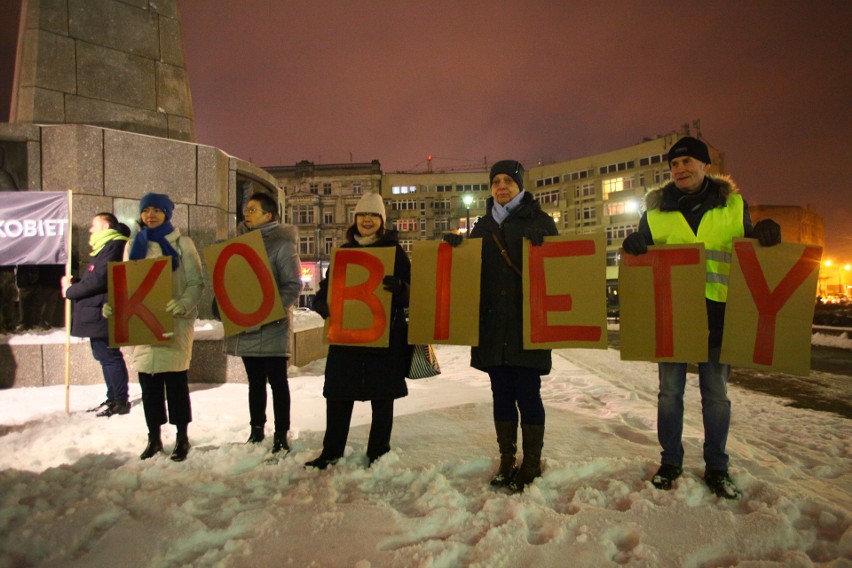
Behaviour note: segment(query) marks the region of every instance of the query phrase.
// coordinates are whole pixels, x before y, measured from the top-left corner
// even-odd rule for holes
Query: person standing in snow
[[[161,426],[168,421],[175,425],[177,432],[175,445],[170,460],[184,461],[191,446],[188,439],[188,425],[192,417],[187,371],[190,365],[194,335],[194,322],[197,316],[197,305],[204,287],[200,257],[192,241],[170,223],[175,205],[166,194],[147,193],[140,201],[140,228],[125,259],[136,260],[166,256],[170,259],[172,272],[172,298],[167,302],[166,310],[174,316],[174,330],[172,341],[163,344],[134,346],[133,361],[139,375],[145,419],[148,429],[148,444],[140,456],[143,461],[162,451]],[[105,303],[104,315],[112,315],[112,307]],[[168,414],[166,410],[166,399],[168,403]]]
[[[225,339],[225,350],[228,354],[242,357],[248,380],[248,395],[251,431],[247,443],[257,444],[265,438],[267,394],[266,385],[269,381],[272,392],[275,427],[272,452],[288,451],[287,434],[290,427],[290,393],[287,373],[290,337],[290,314],[282,319],[249,329]],[[250,197],[243,211],[244,220],[238,227],[238,233],[242,234],[256,230],[261,233],[274,279],[277,285],[282,304],[288,309],[297,302],[301,289],[301,265],[297,250],[297,232],[295,226],[279,224],[277,204],[271,196],[265,193],[257,192]]]
[[[87,270],[80,278],[62,277],[61,284],[63,297],[74,301],[71,334],[76,337],[89,337],[92,355],[101,365],[107,389],[106,400],[89,411],[99,411],[97,417],[128,414],[131,407],[128,394],[128,371],[121,350],[108,346],[108,321],[100,314],[108,296],[108,262],[122,262],[130,230],[110,212],[100,212],[91,219],[89,243],[91,247],[91,257]]]
[[[341,345],[330,345],[327,358],[323,394],[326,399],[327,423],[321,455],[306,463],[307,467],[323,469],[336,462],[343,456],[355,401],[371,401],[372,421],[367,448],[367,455],[370,465],[389,451],[393,420],[394,400],[408,395],[405,379],[410,365],[411,350],[407,342],[407,326],[405,309],[408,305],[411,267],[408,257],[398,242],[397,232],[386,228],[386,216],[384,204],[379,194],[370,192],[361,197],[355,209],[355,222],[346,232],[347,241],[341,248],[395,247],[394,273],[383,278],[383,287],[392,293],[389,346],[382,348]],[[328,280],[323,279],[312,308],[324,318],[330,316],[327,300]]]
[[[706,143],[691,137],[683,137],[670,148],[668,158],[673,180],[661,188],[650,192],[645,199],[646,210],[641,217],[637,231],[627,236],[623,242],[624,252],[634,255],[645,254],[649,245],[662,244],[705,243],[707,277],[705,291],[709,331],[708,344],[708,361],[698,365],[702,410],[705,434],[704,451],[705,471],[704,480],[713,493],[724,498],[735,499],[741,495],[728,471],[729,459],[726,448],[731,416],[731,403],[727,395],[727,382],[732,367],[719,363],[732,252],[732,239],[743,236],[757,238],[762,246],[773,246],[781,242],[780,226],[770,219],[764,219],[752,227],[748,206],[730,178],[708,174],[711,160]],[[660,467],[651,480],[655,488],[668,490],[682,473],[684,451],[682,441],[686,363],[660,362],[659,367],[658,422],[658,438],[662,447]]]
[[[550,349],[523,349],[523,296],[521,272],[523,239],[528,239],[532,246],[541,246],[545,236],[556,236],[558,232],[553,218],[541,209],[539,203],[523,186],[524,168],[517,160],[504,160],[495,163],[490,170],[491,197],[486,201],[486,214],[478,219],[471,230],[470,238],[482,238],[482,255],[479,336],[478,346],[471,348],[471,366],[489,374],[493,398],[493,416],[500,456],[500,466],[490,482],[492,486],[507,487],[514,492],[520,492],[541,474],[541,456],[545,426],[545,412],[540,393],[541,376],[549,373],[552,366]],[[523,458],[520,468],[516,466],[517,438],[519,415],[522,437]],[[443,239],[455,247],[462,242],[462,236],[455,234],[446,234]]]

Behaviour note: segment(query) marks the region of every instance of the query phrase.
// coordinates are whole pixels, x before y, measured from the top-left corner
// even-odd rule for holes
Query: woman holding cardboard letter
[[[148,432],[148,444],[140,456],[144,461],[163,451],[160,429],[168,421],[176,426],[176,442],[170,459],[174,461],[182,461],[186,459],[190,446],[188,439],[188,424],[192,419],[187,373],[191,359],[197,306],[204,286],[200,258],[192,240],[170,224],[175,205],[166,194],[147,193],[140,201],[140,229],[125,254],[130,261],[166,256],[170,259],[172,274],[172,298],[167,302],[166,310],[174,316],[174,330],[171,342],[155,345],[138,345],[133,348],[133,363],[139,374],[143,406]],[[104,316],[110,316],[113,310],[109,304],[104,305]],[[166,399],[168,403],[168,415],[166,409]]]
[[[540,246],[545,236],[558,235],[554,221],[523,188],[524,168],[517,160],[502,160],[494,164],[490,171],[491,196],[486,203],[486,214],[478,219],[469,237],[482,239],[482,253],[479,344],[471,350],[471,366],[489,374],[493,398],[493,415],[500,454],[500,466],[490,483],[497,487],[507,487],[514,492],[520,492],[541,474],[540,460],[544,433],[545,413],[540,394],[541,376],[551,371],[551,351],[547,349],[523,349],[523,296],[521,271],[523,239],[529,239],[532,246]],[[522,434],[523,462],[516,468],[517,435],[519,416]],[[446,234],[443,239],[455,247],[463,241],[459,234]]]
[[[411,268],[407,255],[398,243],[397,233],[386,228],[385,208],[381,196],[376,193],[366,193],[355,207],[355,222],[348,230],[343,248],[376,247],[396,247],[393,275],[385,276],[382,283],[384,289],[392,292],[389,346],[382,348],[339,345],[331,345],[328,352],[323,393],[327,401],[327,426],[321,455],[312,461],[307,462],[305,466],[323,469],[335,463],[343,456],[355,400],[372,402],[372,421],[366,454],[371,465],[390,450],[394,400],[408,395],[405,378],[410,362],[410,349],[407,343],[407,327],[404,308],[408,306]],[[329,317],[328,298],[328,279],[322,281],[312,308],[325,318]]]

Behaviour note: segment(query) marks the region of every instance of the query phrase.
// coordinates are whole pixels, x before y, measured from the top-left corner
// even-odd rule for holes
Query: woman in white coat
[[[190,364],[197,307],[204,285],[200,258],[193,241],[171,225],[170,221],[175,205],[166,194],[147,193],[140,202],[140,229],[126,252],[128,259],[135,260],[165,256],[171,258],[172,276],[172,297],[165,308],[174,316],[174,336],[171,342],[160,345],[143,345],[134,347],[133,362],[139,375],[144,413],[148,430],[148,443],[140,458],[144,460],[152,457],[164,449],[159,428],[168,421],[177,428],[176,443],[170,458],[174,461],[185,461],[190,448],[187,429],[192,417],[187,372]]]

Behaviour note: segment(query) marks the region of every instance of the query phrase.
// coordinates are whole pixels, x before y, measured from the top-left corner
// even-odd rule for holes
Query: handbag
[[[433,377],[439,375],[441,371],[435,351],[431,344],[417,344],[412,346],[412,354],[409,372],[407,376],[411,379],[419,379]]]

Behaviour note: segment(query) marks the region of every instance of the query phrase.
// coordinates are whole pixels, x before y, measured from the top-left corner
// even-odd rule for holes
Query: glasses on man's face
[[[243,214],[253,215],[254,214],[259,212],[261,211],[257,208],[253,207],[250,207],[243,209]]]

